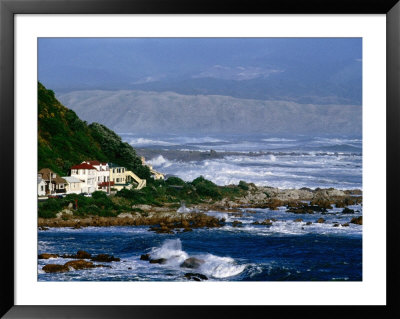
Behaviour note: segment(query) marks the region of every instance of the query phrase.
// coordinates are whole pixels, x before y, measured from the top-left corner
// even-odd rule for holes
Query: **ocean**
[[[185,273],[198,273],[203,275],[210,281],[362,281],[362,226],[349,223],[353,217],[362,216],[362,205],[353,205],[354,214],[342,214],[343,209],[334,207],[325,213],[297,214],[286,212],[284,206],[275,211],[268,209],[242,209],[241,213],[231,214],[212,211],[206,213],[219,218],[225,218],[226,224],[222,228],[195,229],[191,232],[172,234],[156,234],[144,226],[90,227],[78,229],[62,228],[51,228],[45,231],[38,230],[38,253],[74,254],[81,249],[93,254],[105,253],[119,257],[122,261],[110,263],[111,268],[99,268],[58,273],[44,273],[42,267],[49,263],[64,263],[70,259],[58,258],[38,261],[38,281],[186,281]],[[188,182],[201,175],[219,185],[236,184],[241,180],[259,185],[283,188],[313,188],[362,189],[362,139],[353,137],[337,137],[215,136],[200,137],[188,136],[140,136],[122,132],[122,139],[131,143],[153,168],[170,176],[178,176]],[[202,260],[202,264],[196,269],[181,268],[182,262],[191,256]],[[167,258],[166,264],[152,264],[139,258],[144,254],[149,254],[154,258]],[[271,226],[252,224],[267,218],[276,219]],[[234,227],[235,220],[242,222],[241,227]],[[325,223],[317,223],[318,218],[323,218]]]

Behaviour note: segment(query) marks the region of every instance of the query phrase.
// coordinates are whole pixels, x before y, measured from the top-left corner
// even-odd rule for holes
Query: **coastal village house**
[[[82,164],[86,163],[93,166],[97,170],[96,173],[96,180],[98,184],[105,183],[103,182],[107,182],[110,180],[110,176],[109,167],[108,163],[101,162],[97,161],[83,161]]]
[[[48,168],[42,168],[38,173],[38,177],[42,178],[46,183],[45,188],[45,193],[46,195],[67,193],[66,192],[66,188],[67,184],[66,180],[59,176],[51,170]]]
[[[131,171],[127,170],[125,167],[112,163],[109,164],[110,170],[110,181],[114,183],[113,189],[120,190],[124,188],[131,189],[133,186],[131,182],[133,182],[137,183],[137,185],[136,189],[140,189],[146,186],[146,180],[142,179],[141,179],[135,174]]]
[[[38,192],[38,196],[45,196],[46,194],[46,187],[47,183],[44,181],[40,175],[38,175],[37,180]]]
[[[62,178],[65,179],[67,183],[66,192],[68,194],[74,193],[76,194],[80,194],[82,191],[82,186],[84,183],[79,179],[75,177],[71,176],[66,176]]]
[[[84,193],[92,193],[97,190],[97,169],[93,166],[85,162],[82,163],[71,167],[71,176],[81,180],[82,183],[81,188],[81,192]]]

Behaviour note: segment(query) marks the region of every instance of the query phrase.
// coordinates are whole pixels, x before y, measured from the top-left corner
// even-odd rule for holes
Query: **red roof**
[[[86,163],[81,163],[83,164],[79,164],[71,167],[71,169],[91,169],[96,170],[96,168],[91,165]]]

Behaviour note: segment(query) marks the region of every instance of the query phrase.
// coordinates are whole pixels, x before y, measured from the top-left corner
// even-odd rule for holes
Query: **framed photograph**
[[[394,186],[399,158],[397,149],[399,90],[399,4],[395,0],[383,3],[352,1],[345,7],[333,2],[292,1],[224,7],[203,3],[116,1],[1,1],[1,124],[4,174],[2,195],[4,230],[1,234],[4,246],[1,314],[8,318],[25,317],[143,317],[244,314],[255,309],[275,314],[304,315],[328,310],[342,316],[373,312],[382,317],[391,317],[400,311],[395,302],[394,243],[398,241],[395,228]]]

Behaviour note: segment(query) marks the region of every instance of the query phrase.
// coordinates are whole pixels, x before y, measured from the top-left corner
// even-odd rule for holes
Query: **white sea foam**
[[[294,139],[280,138],[264,138],[266,139],[262,139],[262,141],[269,142],[293,142],[298,141]]]
[[[206,262],[200,266],[198,270],[199,271],[204,274],[216,278],[225,278],[235,276],[241,273],[246,267],[246,265],[240,265],[236,264],[234,259],[229,257],[220,257],[210,254],[205,255],[199,255],[198,257],[204,260]]]
[[[180,239],[173,240],[166,240],[161,247],[156,247],[152,249],[150,254],[153,259],[158,259],[162,258],[167,259],[167,263],[170,265],[178,265],[182,263],[185,259],[189,258],[188,254],[182,250],[182,244]]]
[[[169,161],[165,159],[162,155],[160,155],[147,161],[147,163],[148,163],[153,166],[160,166],[164,165],[169,162]]]
[[[221,257],[210,254],[197,254],[189,257],[194,257],[203,260],[204,262],[196,271],[215,278],[225,278],[237,275],[241,273],[245,269],[246,265],[238,265],[233,258],[227,257]],[[156,247],[151,250],[150,254],[153,259],[166,258],[167,262],[161,266],[167,267],[171,267],[182,270],[180,266],[189,256],[189,254],[182,250],[182,243],[180,239],[175,239],[173,240],[165,240],[161,247]]]
[[[180,145],[178,144],[169,142],[161,140],[159,140],[144,138],[138,137],[140,138],[131,138],[128,143],[135,147],[140,146],[140,147],[147,146],[167,146]]]

